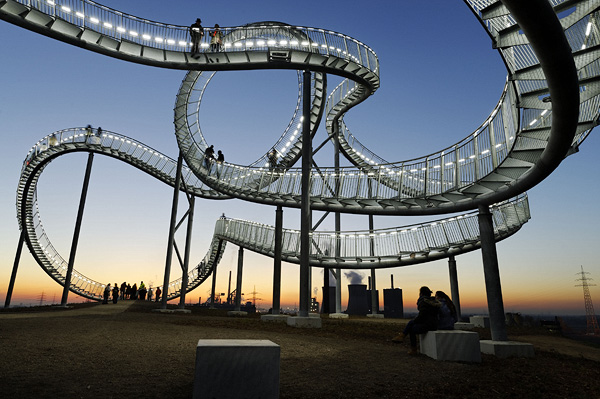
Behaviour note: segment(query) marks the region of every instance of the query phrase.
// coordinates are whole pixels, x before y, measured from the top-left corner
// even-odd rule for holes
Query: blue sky
[[[484,120],[498,100],[507,74],[499,55],[491,46],[491,41],[466,5],[458,1],[401,2],[373,1],[366,8],[364,2],[305,1],[301,3],[273,1],[215,3],[180,0],[174,2],[106,0],[101,4],[144,18],[172,24],[188,25],[199,16],[205,25],[235,26],[260,21],[278,21],[342,32],[369,45],[380,57],[381,87],[374,95],[350,111],[345,119],[352,132],[373,151],[389,161],[409,160],[441,149],[467,136]],[[15,214],[15,194],[22,160],[38,139],[57,130],[89,124],[130,136],[175,159],[178,152],[173,130],[173,105],[184,71],[160,69],[121,61],[62,43],[1,21],[0,130],[3,144],[0,151],[0,219],[0,300],[5,297],[19,234]],[[600,272],[595,249],[600,231],[600,212],[597,207],[599,162],[594,157],[600,146],[595,130],[576,155],[566,159],[556,172],[529,193],[532,219],[516,236],[497,244],[506,311],[562,313],[585,313],[581,288],[575,287],[581,265],[598,280]],[[96,280],[108,282],[130,281],[162,284],[172,190],[136,169],[109,158],[96,155],[75,268]],[[202,128],[208,142],[224,152],[226,160],[240,164],[251,163],[268,150],[287,125],[296,102],[297,80],[295,71],[219,72],[209,86],[201,110]],[[44,227],[64,257],[68,255],[86,159],[85,153],[61,157],[48,166],[41,179],[38,192]],[[223,212],[228,216],[274,224],[274,208],[238,200],[222,201],[197,200],[192,258],[199,260],[207,250],[216,218]],[[416,299],[416,291],[423,283],[449,292],[447,262],[439,261],[429,264],[377,271],[379,289],[389,287],[389,276],[393,273],[395,286],[405,289],[405,306],[410,307]],[[471,303],[473,312],[485,312],[485,292],[480,252],[457,257],[462,302]],[[42,292],[51,297],[61,291],[24,250],[13,296],[35,301]],[[266,305],[271,300],[272,260],[246,251],[243,291],[257,290]],[[228,272],[237,266],[237,248],[229,246],[218,271],[218,291],[226,292]],[[298,267],[284,263],[282,290],[297,299]],[[403,217],[375,217],[375,228],[412,224],[424,219]],[[342,217],[343,229],[368,229],[367,216]],[[295,228],[300,224],[297,210],[284,210],[284,227]],[[333,165],[330,144],[315,157],[320,166]],[[194,301],[208,297],[208,283],[189,294]],[[321,287],[321,273],[315,269],[313,287]],[[600,290],[591,286],[592,298],[600,302]],[[331,89],[341,80],[331,75],[327,86]],[[325,129],[321,126],[315,144],[325,139]],[[324,223],[325,230],[333,227],[332,217]]]

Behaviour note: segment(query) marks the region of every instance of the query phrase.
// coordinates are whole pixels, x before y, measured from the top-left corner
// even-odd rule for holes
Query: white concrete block
[[[250,340],[204,339],[198,341],[196,356],[193,396],[194,399],[213,398],[255,398],[274,399],[279,397],[280,346],[268,340]]]
[[[233,310],[235,311],[228,311],[227,314],[228,316],[233,317],[244,317],[248,315],[248,312],[244,311],[237,311]]]
[[[474,328],[475,327],[473,323],[459,322],[458,322],[454,324],[454,329],[457,330],[469,330]]]
[[[476,327],[483,328],[490,328],[490,324],[489,317],[487,316],[471,316],[469,321]]]
[[[479,335],[475,332],[459,330],[439,330],[437,331],[430,331],[424,334],[419,334],[421,353],[437,360],[450,361],[481,362],[481,354],[479,342]]]
[[[535,356],[533,344],[511,341],[502,341],[482,340],[480,343],[481,352],[494,355],[500,358],[517,357],[533,357]]]
[[[329,316],[329,318],[332,318],[345,319],[349,318],[349,315],[345,313],[330,313]]]
[[[272,314],[263,314],[265,315],[261,315],[261,321],[268,322],[280,322],[287,323],[287,318],[288,320],[289,315],[281,314],[276,315]]]
[[[311,316],[305,317],[296,316],[287,318],[287,325],[300,328],[322,328],[322,323],[321,318],[309,317]]]

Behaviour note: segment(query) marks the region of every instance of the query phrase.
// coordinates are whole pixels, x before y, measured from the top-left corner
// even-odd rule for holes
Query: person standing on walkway
[[[215,159],[214,154],[214,145],[210,145],[205,151],[205,160],[204,158],[206,168],[208,169],[210,175],[210,171],[212,163]]]
[[[222,49],[222,43],[223,33],[221,32],[219,24],[215,24],[214,29],[210,34],[211,38],[210,46],[212,52],[220,52]]]
[[[161,291],[160,287],[157,287],[156,292],[156,302],[159,302],[160,300],[161,295]]]
[[[197,18],[195,22],[190,26],[189,31],[192,43],[191,54],[193,58],[197,58],[199,55],[201,42],[203,38],[204,34],[204,30],[201,24],[200,18]]]

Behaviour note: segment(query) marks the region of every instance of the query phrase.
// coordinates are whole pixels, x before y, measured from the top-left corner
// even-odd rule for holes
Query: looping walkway
[[[339,141],[341,152],[353,167],[312,168],[309,185],[312,210],[375,215],[432,215],[467,211],[496,204],[493,209],[509,209],[514,204],[513,220],[501,211],[495,221],[497,241],[515,232],[529,219],[529,205],[520,195],[546,178],[566,156],[576,152],[600,118],[600,27],[598,23],[599,0],[465,0],[484,28],[507,66],[508,80],[497,105],[479,127],[453,145],[437,152],[405,161],[387,161],[368,149],[354,135],[344,121],[345,115],[379,89],[380,65],[376,54],[368,45],[346,35],[323,29],[268,22],[222,28],[225,43],[217,52],[202,42],[200,58],[191,58],[187,27],[164,24],[128,15],[88,0],[0,0],[0,19],[53,38],[115,58],[158,67],[189,70],[179,89],[174,116],[178,146],[187,164],[183,174],[184,190],[201,198],[237,198],[264,204],[301,208],[301,171],[293,166],[301,156],[304,90],[300,74],[298,101],[289,124],[276,143],[251,165],[220,164],[207,166],[204,159],[205,142],[197,115],[205,88],[216,71],[264,69],[289,69],[310,72],[309,132],[313,137],[323,117],[329,138]],[[37,206],[35,186],[45,166],[55,158],[76,151],[96,152],[120,159],[173,186],[176,162],[143,144],[111,131],[94,138],[79,127],[52,133],[36,143],[24,161],[17,194],[17,214],[30,249],[39,264],[57,282],[64,284],[65,263],[45,234]],[[444,227],[455,217],[408,229],[415,240],[387,253],[374,253],[367,257],[357,248],[346,257],[323,256],[330,250],[319,238],[311,251],[311,264],[360,267],[366,259],[369,267],[390,267],[426,261],[478,248],[478,241],[464,238],[478,235],[477,228],[458,239]],[[206,256],[190,273],[190,290],[204,282],[222,255],[225,240],[233,239],[242,230],[217,233]],[[98,299],[103,286],[76,272],[71,290],[88,298]],[[177,297],[182,284],[179,279],[163,289],[168,298]],[[343,77],[343,81],[327,95],[327,73]],[[354,248],[371,243],[377,234],[370,232],[363,241],[354,238]],[[272,253],[266,245],[262,249],[253,242],[237,240],[264,254]],[[359,232],[333,232],[336,241],[343,236],[359,237]],[[269,164],[269,152],[275,148],[278,155],[276,165]],[[240,230],[250,225],[242,221]],[[260,230],[269,237],[269,229]]]

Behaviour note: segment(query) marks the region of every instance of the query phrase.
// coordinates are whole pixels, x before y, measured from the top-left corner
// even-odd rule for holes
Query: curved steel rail
[[[59,156],[74,152],[92,152],[112,157],[129,164],[171,186],[175,185],[177,161],[172,159],[133,139],[113,132],[105,131],[100,135],[83,128],[74,128],[59,131],[45,137],[36,143],[26,156],[21,172],[16,199],[19,224],[26,232],[25,238],[32,254],[38,263],[47,274],[60,284],[64,285],[68,263],[58,252],[51,242],[44,229],[37,203],[37,183],[46,165]],[[188,290],[194,289],[210,276],[214,264],[218,264],[226,245],[215,236],[207,253],[198,265],[188,272]],[[74,269],[70,289],[77,294],[90,299],[98,300],[102,299],[104,284],[93,280]],[[183,189],[193,195],[205,198],[222,199],[214,196],[212,190],[207,190],[204,186],[188,168],[184,167],[182,173]],[[160,286],[164,294],[169,299],[177,298],[181,289],[182,279],[180,278],[169,283],[167,288]]]
[[[353,231],[337,232],[315,231],[311,233],[310,265],[317,267],[325,267],[350,269],[380,268],[405,266],[432,261],[476,250],[481,247],[477,212],[415,225],[369,231]],[[274,257],[275,230],[273,226],[238,219],[220,218],[215,228],[215,235],[224,240],[267,256]],[[522,195],[509,201],[493,206],[491,210],[493,217],[495,240],[499,241],[516,233],[530,218],[529,206],[526,195]],[[282,242],[282,260],[293,263],[300,263],[300,230],[283,229]],[[340,253],[336,257],[335,248],[340,247]]]
[[[550,174],[570,151],[574,151],[598,122],[597,53],[598,29],[595,12],[600,0],[534,0],[526,2],[511,0],[465,0],[486,29],[504,60],[509,73],[507,86],[498,105],[482,125],[466,139],[437,153],[408,161],[385,164],[355,140],[342,122],[345,112],[371,95],[379,86],[379,67],[376,55],[368,46],[345,35],[321,29],[293,26],[277,23],[263,23],[222,29],[226,37],[223,52],[211,52],[204,43],[205,50],[197,60],[188,55],[187,27],[162,24],[127,15],[86,0],[4,0],[0,6],[0,18],[64,41],[118,58],[162,67],[214,71],[240,69],[293,69],[335,74],[350,79],[329,96],[326,123],[330,133],[338,135],[345,155],[358,167],[312,171],[311,180],[311,204],[313,209],[356,213],[407,215],[448,213],[467,210],[508,199],[532,187]],[[210,171],[202,168],[203,149],[201,140],[193,141],[193,130],[179,123],[177,136],[188,165],[207,185],[224,194],[261,203],[300,207],[299,170],[274,170],[263,168],[224,164],[217,178],[210,178]],[[177,105],[182,107],[186,90],[182,86]],[[180,122],[181,113],[176,110],[176,120]]]
[[[460,142],[437,153],[409,161],[386,163],[359,143],[344,125],[343,117],[347,111],[375,92],[379,86],[379,65],[376,55],[368,46],[343,34],[316,28],[301,27],[269,22],[222,29],[225,34],[224,51],[210,51],[203,42],[204,51],[197,59],[188,55],[187,27],[162,24],[128,15],[87,0],[0,0],[0,18],[23,27],[86,49],[129,61],[162,67],[198,71],[265,69],[311,70],[313,83],[311,125],[313,135],[323,111],[324,74],[330,73],[346,78],[329,96],[326,112],[326,125],[330,135],[337,135],[344,153],[355,166],[351,168],[320,169],[311,173],[311,205],[313,209],[354,213],[409,215],[446,213],[466,210],[506,200],[534,186],[550,174],[569,153],[574,152],[597,123],[600,94],[598,87],[599,32],[596,9],[600,6],[600,0],[529,0],[464,0],[485,27],[504,60],[509,74],[506,87],[496,108],[478,129]],[[203,167],[204,139],[188,110],[199,106],[201,94],[194,99],[198,72],[190,72],[182,84],[175,109],[176,135],[182,152],[192,172],[212,190],[198,184],[197,195],[213,198],[235,197],[261,203],[300,207],[300,170],[287,168],[300,156],[295,152],[302,144],[292,129],[297,113],[277,144],[289,140],[291,150],[281,157],[290,161],[281,168],[268,168],[259,164],[266,159],[261,157],[254,167],[223,164],[216,170]],[[37,167],[22,192],[26,200],[19,213],[22,223],[32,223],[25,208],[35,205],[35,184],[44,164],[36,153],[23,168],[31,173],[30,164]],[[74,142],[70,151],[91,150],[80,148]],[[27,227],[28,234],[34,234],[33,228]]]
[[[60,284],[64,285],[68,263],[58,252],[45,232],[37,202],[37,183],[46,166],[56,158],[74,152],[91,152],[112,157],[129,164],[171,186],[175,185],[176,161],[133,139],[110,131],[104,131],[100,135],[85,128],[73,128],[56,132],[38,141],[25,157],[16,197],[19,223],[27,231],[26,240],[33,256],[47,274]],[[480,248],[478,227],[475,213],[417,225],[391,229],[382,229],[371,232],[313,232],[310,262],[313,266],[351,268],[378,268],[403,266],[430,261],[474,250]],[[217,222],[209,250],[199,264],[188,272],[188,291],[193,290],[208,278],[222,257],[227,241],[268,256],[274,256],[274,227],[250,222],[221,217]],[[517,232],[530,217],[527,199],[525,195],[492,208],[496,241],[501,240]],[[96,300],[102,299],[104,285],[74,270],[70,290],[79,295]],[[283,232],[283,260],[294,263],[299,263],[299,231],[286,229]],[[199,197],[210,198],[211,192],[204,189],[202,184],[188,168],[184,167],[182,174],[183,183],[182,190]],[[169,283],[168,287],[159,286],[169,299],[176,298],[180,293],[182,282],[180,278]],[[341,252],[339,256],[333,256],[336,241],[340,244]]]

